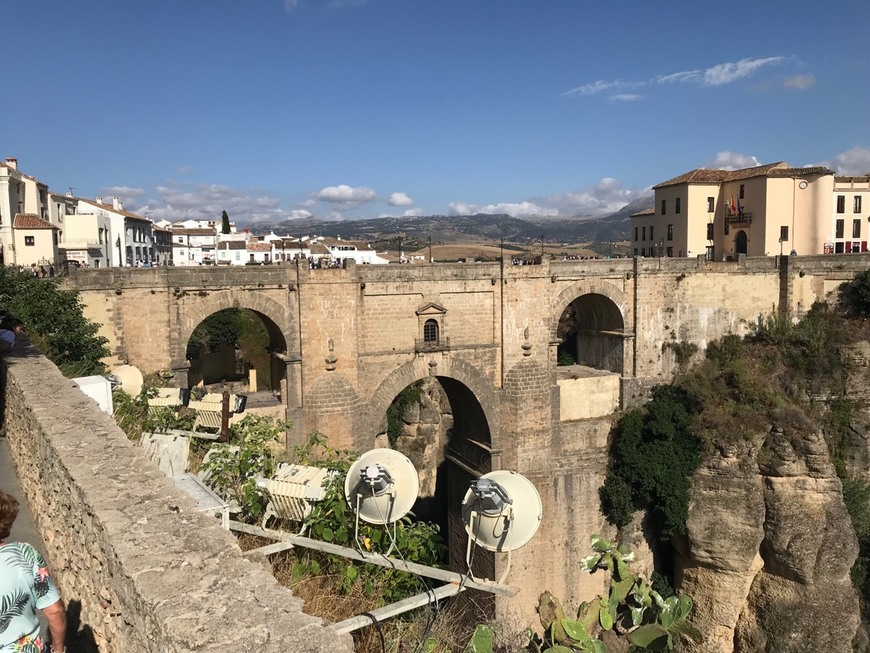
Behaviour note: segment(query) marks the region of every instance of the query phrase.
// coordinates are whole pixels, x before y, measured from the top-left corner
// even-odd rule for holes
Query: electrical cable
[[[367,617],[372,620],[373,624],[376,629],[380,639],[382,653],[386,653],[384,636],[379,622],[375,615],[369,612],[362,612],[357,615]]]

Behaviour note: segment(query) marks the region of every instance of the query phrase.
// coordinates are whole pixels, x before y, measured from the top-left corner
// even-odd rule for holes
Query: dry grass
[[[457,653],[464,651],[477,624],[487,622],[492,612],[492,596],[469,590],[457,597],[407,613],[401,616],[353,632],[355,652],[360,653]],[[335,623],[379,607],[378,598],[382,593],[375,586],[369,594],[362,592],[362,583],[356,583],[347,592],[341,591],[339,575],[326,571],[316,574],[301,575],[293,566],[317,560],[324,571],[329,568],[328,561],[322,554],[301,549],[295,549],[270,556],[274,576],[280,584],[290,589],[304,601],[304,611],[329,623]],[[502,624],[496,627],[496,650],[505,652],[522,650],[522,627],[506,627]],[[246,551],[271,543],[270,539],[247,534],[237,534],[242,551]],[[431,588],[440,582],[428,580]]]

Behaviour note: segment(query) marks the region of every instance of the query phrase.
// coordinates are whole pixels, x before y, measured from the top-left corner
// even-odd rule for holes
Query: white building
[[[103,197],[97,197],[95,201],[79,198],[76,215],[93,215],[108,219],[107,248],[110,253],[108,258],[111,267],[122,267],[126,265],[151,264],[155,258],[153,238],[153,224],[149,219],[125,210],[119,198],[113,196],[111,204],[103,203]],[[102,226],[100,221],[94,221],[94,225],[98,229]],[[99,232],[93,235],[98,240]]]
[[[217,233],[213,228],[185,227],[172,226],[171,230],[172,234],[172,261],[175,266],[191,266],[216,263],[217,258],[216,254],[217,246]]]

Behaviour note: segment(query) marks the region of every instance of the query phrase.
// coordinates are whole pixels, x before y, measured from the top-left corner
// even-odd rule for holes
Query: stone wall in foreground
[[[115,423],[32,346],[9,353],[0,365],[7,439],[38,528],[44,538],[46,554],[67,604],[81,604],[81,627],[88,628],[102,653],[270,651],[352,651],[351,641],[324,627],[319,619],[301,613],[302,601],[278,584],[266,568],[243,557],[233,535],[221,529],[213,519],[197,512],[194,503],[132,445]]]

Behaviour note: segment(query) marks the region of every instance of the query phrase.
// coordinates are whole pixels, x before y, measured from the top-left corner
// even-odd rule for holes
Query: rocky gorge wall
[[[831,461],[824,438],[810,423],[799,424],[800,416],[793,416],[786,425],[775,425],[769,433],[749,442],[719,445],[694,476],[685,538],[677,539],[676,576],[678,590],[696,600],[692,620],[706,637],[702,644],[686,644],[683,650],[695,653],[747,653],[757,651],[784,653],[817,650],[832,653],[866,649],[858,600],[849,575],[858,553],[858,543],[843,500],[842,486]]]
[[[324,627],[320,620],[302,613],[302,601],[277,583],[266,566],[243,558],[234,536],[197,510],[194,502],[147,460],[141,448],[132,445],[114,422],[34,348],[28,346],[8,354],[0,364],[6,437],[24,490],[45,545],[45,552],[65,602],[81,608],[81,622],[101,652],[141,653],[179,651],[218,652],[254,650],[264,652],[352,651],[350,640]]]

